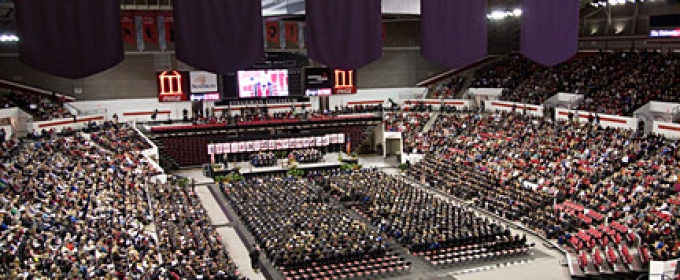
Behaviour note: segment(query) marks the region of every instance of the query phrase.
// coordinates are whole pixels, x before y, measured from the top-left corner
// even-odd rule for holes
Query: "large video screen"
[[[288,70],[284,69],[265,69],[261,70],[256,70],[238,71],[237,75],[239,91],[239,97],[242,98],[283,97],[289,96],[288,79]]]

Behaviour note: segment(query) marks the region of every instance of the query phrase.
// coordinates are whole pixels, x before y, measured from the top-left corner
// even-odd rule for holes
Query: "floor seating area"
[[[309,180],[300,180],[272,175],[239,182],[230,182],[223,187],[228,200],[267,257],[286,279],[339,279],[359,277],[370,277],[407,271],[410,267],[410,263],[397,255],[387,244],[386,237],[360,220],[351,216],[346,209],[336,206],[328,200],[322,187]]]
[[[386,234],[408,249],[414,255],[422,257],[432,265],[459,264],[529,253],[532,251],[533,245],[526,243],[526,237],[513,236],[510,230],[485,218],[479,217],[472,212],[409,184],[400,179],[376,171],[362,170],[335,174],[322,184],[329,190],[330,194],[354,209]]]

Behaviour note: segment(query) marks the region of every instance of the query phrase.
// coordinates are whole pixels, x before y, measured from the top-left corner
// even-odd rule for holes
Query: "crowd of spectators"
[[[65,118],[71,118],[72,116],[70,112],[64,108],[64,103],[62,99],[55,94],[49,95],[38,93],[34,93],[16,90],[12,90],[8,96],[9,100],[16,104],[25,111],[29,113],[38,120],[42,121]]]
[[[577,109],[605,114],[620,115],[630,115],[639,107],[653,100],[672,102],[680,102],[680,76],[677,67],[680,61],[680,55],[673,52],[664,53],[656,52],[602,52],[598,53],[580,55],[568,61],[553,67],[546,67],[533,63],[521,56],[511,56],[497,63],[476,71],[471,87],[505,88],[500,99],[515,102],[534,104],[542,104],[549,98],[559,92],[584,94],[584,100]]]
[[[433,113],[425,112],[404,112],[398,111],[396,112],[386,112],[384,115],[384,125],[385,131],[392,132],[401,132],[403,136],[404,147],[404,151],[416,153],[420,147],[422,132],[426,124],[430,119]]]
[[[150,183],[150,177],[159,173],[145,158],[135,151],[119,149],[115,151],[105,150],[80,137],[54,137],[23,141],[8,140],[2,143],[3,163],[0,168],[0,278],[15,279],[100,279],[144,278],[155,279],[161,275],[197,279],[199,275],[216,279],[237,279],[235,268],[227,258],[217,237],[207,225],[203,211],[194,194],[180,192],[174,182],[162,185]],[[158,240],[154,232],[154,210],[156,215]],[[171,210],[173,214],[168,217],[163,215]]]
[[[147,140],[136,130],[128,123],[120,123],[108,121],[96,129],[97,131],[90,134],[91,139],[96,143],[102,147],[116,152],[129,151],[140,151],[152,148]]]
[[[171,275],[180,275],[186,279],[240,279],[234,261],[230,258],[215,229],[211,224],[206,211],[203,207],[199,198],[192,188],[183,187],[173,182],[167,183],[153,183],[150,188],[159,243],[159,250],[164,263],[168,264],[167,273]]]
[[[464,77],[454,77],[447,81],[442,83],[438,84],[432,93],[432,97],[439,99],[451,99],[455,98],[459,94],[463,87],[467,79]]]
[[[646,135],[636,131],[601,127],[594,121],[584,123],[537,118],[517,113],[502,113],[488,115],[474,115],[464,114],[440,116],[423,140],[430,144],[425,159],[412,166],[408,173],[415,178],[456,196],[473,201],[476,205],[509,219],[517,220],[551,238],[556,238],[567,232],[574,232],[602,223],[606,215],[635,230],[642,238],[643,244],[650,249],[655,259],[666,259],[680,256],[680,240],[676,237],[680,223],[677,217],[680,203],[678,196],[680,185],[677,177],[678,143],[653,134]],[[568,202],[584,206],[590,218],[582,218],[581,214],[554,210],[554,203]]]

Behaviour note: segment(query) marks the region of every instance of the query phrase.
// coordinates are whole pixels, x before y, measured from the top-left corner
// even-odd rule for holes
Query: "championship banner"
[[[135,23],[134,16],[133,12],[129,11],[121,11],[121,26],[123,41],[128,44],[132,45],[136,45]]]
[[[248,150],[246,150],[246,146],[245,142],[239,142],[238,144],[239,150],[240,152],[244,152]]]
[[[298,40],[299,36],[299,23],[295,22],[286,22],[284,23],[285,35],[285,40],[287,44],[291,44],[297,46],[299,42]]]
[[[343,144],[341,143],[345,143],[345,135],[343,134],[337,134],[338,139],[338,143]]]
[[[143,37],[145,42],[156,44],[158,44],[158,37],[157,20],[155,12],[144,12],[140,15],[142,15]]]
[[[327,135],[322,138],[323,142],[323,146],[328,146],[330,143],[330,137]]]
[[[269,142],[269,149],[271,150],[275,150],[276,148],[276,141],[272,140],[267,141]]]
[[[165,36],[166,41],[170,42],[174,42],[174,17],[172,13],[173,12],[164,12],[163,15],[164,28]]]
[[[282,149],[283,149],[283,145],[284,141],[279,139],[280,140],[274,140],[275,142],[275,149],[279,150]]]
[[[216,144],[215,147],[216,154],[223,154],[223,145],[221,144]]]
[[[338,143],[337,140],[338,142],[337,134],[331,134],[329,137],[328,135],[329,143],[334,144]]]
[[[267,21],[265,25],[265,36],[267,43],[275,44],[276,45],[280,45],[280,26],[279,21]]]
[[[261,144],[260,146],[261,142],[259,141],[254,141],[253,144],[253,150],[258,152],[261,151]]]
[[[223,149],[223,153],[226,154],[230,153],[231,151],[231,144],[227,143],[221,145],[224,147],[221,149]]]
[[[214,144],[209,144],[207,148],[208,148],[208,154],[213,155],[215,151],[215,149]]]
[[[232,153],[238,153],[239,151],[238,147],[238,143],[232,143],[230,144],[231,148],[232,149],[230,149]]]

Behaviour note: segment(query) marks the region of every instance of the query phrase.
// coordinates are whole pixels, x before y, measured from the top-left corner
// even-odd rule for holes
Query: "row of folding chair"
[[[411,265],[410,261],[394,256],[343,263],[318,266],[312,266],[302,269],[287,270],[282,267],[279,268],[287,280],[320,279],[336,280],[341,279],[348,279],[360,277],[368,277],[389,276],[406,272],[410,270]]]

